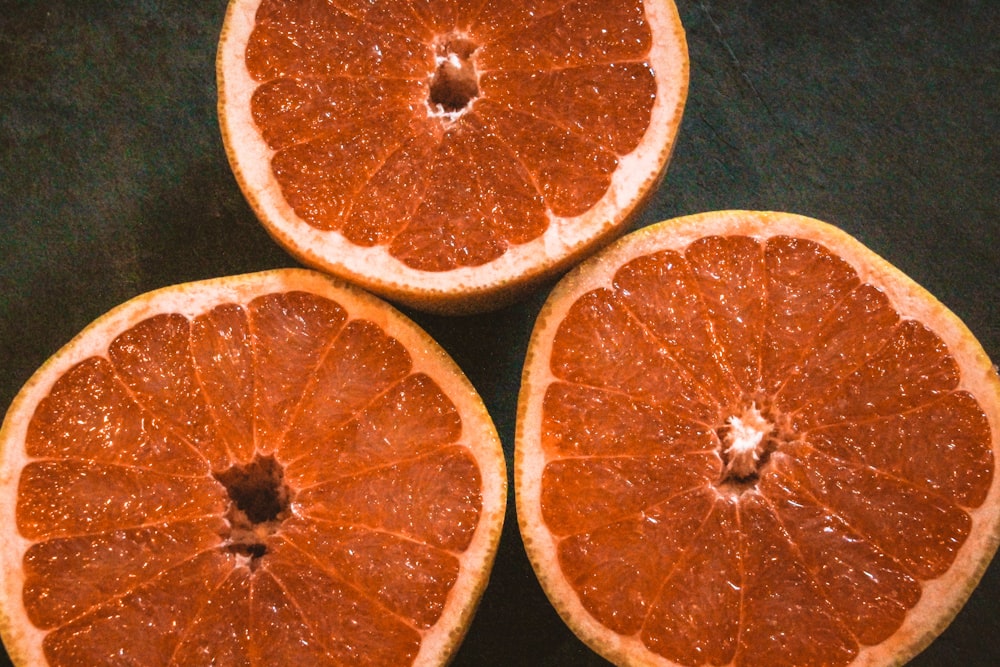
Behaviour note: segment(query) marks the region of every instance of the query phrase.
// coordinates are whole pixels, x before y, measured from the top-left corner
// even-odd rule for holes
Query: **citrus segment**
[[[216,427],[216,437],[225,445],[227,456],[232,460],[248,462],[254,452],[254,370],[250,339],[251,332],[246,312],[238,306],[231,304],[216,307],[192,320],[190,338],[192,362],[197,369],[201,390],[211,410]]]
[[[188,559],[192,552],[210,549],[217,544],[219,532],[225,528],[218,518],[197,517],[153,525],[147,525],[89,534],[49,538],[33,545],[24,556],[25,584],[24,598],[31,621],[40,628],[55,628],[96,606],[105,599],[123,594],[136,582],[151,577],[150,573],[165,571]]]
[[[411,625],[420,628],[430,627],[440,615],[446,603],[448,593],[459,573],[460,563],[454,553],[427,545],[417,545],[407,538],[389,533],[379,533],[350,526],[340,526],[335,529],[320,530],[314,527],[303,526],[296,532],[290,532],[290,540],[304,552],[322,555],[332,561],[334,569],[349,576],[348,582],[357,588],[380,592],[379,601]],[[410,577],[400,580],[397,573],[408,569],[414,571]]]
[[[683,557],[669,563],[665,579],[654,582],[650,597],[652,609],[640,631],[644,641],[660,654],[676,655],[681,662],[699,662],[707,660],[716,664],[725,664],[733,660],[741,614],[739,592],[730,584],[740,576],[742,564],[735,537],[738,521],[733,503],[703,497],[699,500],[709,505],[707,514],[695,513],[698,522],[679,535]],[[701,590],[701,595],[687,597],[683,591]],[[674,505],[670,512],[682,512],[685,508]]]
[[[67,665],[130,664],[166,664],[175,647],[183,637],[183,632],[228,572],[224,556],[214,551],[203,551],[135,585],[119,596],[111,596],[50,631],[45,638],[44,660],[33,664]]]
[[[129,468],[183,476],[196,476],[204,470],[204,459],[191,445],[167,426],[152,418],[148,410],[136,403],[116,376],[113,367],[107,359],[94,357],[78,363],[57,379],[48,395],[39,402],[25,435],[25,449],[30,456],[40,459],[61,460],[76,459],[97,464],[104,463]]]
[[[1000,381],[984,352],[961,322],[921,288],[846,234],[824,223],[794,215],[735,211],[680,218],[638,231],[595,256],[562,280],[547,300],[532,334],[519,400],[515,468],[519,522],[528,554],[552,603],[583,640],[617,664],[703,665],[898,665],[922,649],[957,613],[996,550],[1000,525],[996,456],[1000,442]]]
[[[153,419],[163,424],[197,449],[214,466],[224,461],[226,453],[221,441],[214,433],[215,425],[196,377],[190,350],[190,324],[187,318],[173,314],[155,315],[137,324],[114,339],[109,346],[108,355],[117,376],[137,405],[145,407]]]
[[[221,131],[236,178],[264,226],[284,246],[303,261],[411,305],[449,313],[494,307],[568,265],[621,230],[664,172],[680,121],[687,85],[687,53],[678,13],[671,0],[541,2],[393,3],[231,0],[220,39],[217,63]]]
[[[301,401],[306,385],[316,370],[326,349],[332,343],[343,326],[347,315],[340,305],[311,295],[291,293],[267,295],[258,298],[249,303],[248,324],[252,331],[250,342],[255,351],[253,368],[255,389],[253,407],[255,445],[268,453],[276,444],[288,426],[295,408]]]
[[[173,654],[176,664],[202,664],[214,660],[220,664],[239,664],[243,657],[250,653],[250,642],[246,628],[251,628],[251,634],[259,630],[251,624],[249,605],[245,603],[250,574],[245,570],[233,570],[225,580],[215,588],[211,596],[201,608],[198,617],[189,625],[185,636]]]
[[[459,369],[425,333],[381,301],[311,271],[285,270],[181,285],[140,296],[96,321],[41,368],[14,400],[2,430],[3,593],[4,641],[18,664],[318,664],[443,664],[465,631],[488,577],[504,514],[506,478],[499,440],[482,403]]]
[[[217,510],[221,505],[212,482],[197,478],[181,477],[143,469],[69,459],[71,460],[35,461],[26,464],[21,473],[16,508],[19,531],[28,539],[41,539],[108,531],[116,528],[195,518]]]
[[[802,557],[809,562],[825,562],[822,570],[824,582],[822,593],[838,613],[840,621],[862,644],[875,644],[887,637],[900,626],[907,610],[918,602],[921,594],[921,587],[917,578],[899,567],[889,554],[868,541],[855,539],[854,531],[841,519],[831,515],[824,505],[809,493],[802,483],[789,475],[780,475],[768,481],[767,491],[783,527],[802,552]],[[837,558],[830,559],[825,555],[836,552]]]

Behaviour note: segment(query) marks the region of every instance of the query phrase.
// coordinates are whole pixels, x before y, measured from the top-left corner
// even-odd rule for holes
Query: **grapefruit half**
[[[673,0],[636,0],[399,2],[231,0],[222,29],[217,56],[218,109],[225,148],[240,187],[266,230],[297,259],[396,301],[425,310],[452,313],[497,308],[624,231],[632,215],[659,182],[670,157],[687,92],[688,62],[683,30]]]
[[[17,665],[163,665],[178,664],[441,665],[453,655],[487,582],[507,502],[505,464],[496,431],[477,393],[444,351],[413,323],[381,300],[313,271],[279,270],[168,287],[136,298],[96,320],[38,370],[14,400],[0,432],[0,624],[4,644]]]
[[[1000,526],[1000,485],[995,469],[1000,437],[1000,380],[981,346],[957,317],[905,275],[843,232],[817,220],[784,213],[722,211],[672,220],[634,232],[572,271],[553,291],[536,322],[523,375],[516,437],[515,482],[518,517],[528,555],[550,600],[571,628],[597,652],[620,665],[853,666],[900,665],[924,647],[955,617],[996,551]]]

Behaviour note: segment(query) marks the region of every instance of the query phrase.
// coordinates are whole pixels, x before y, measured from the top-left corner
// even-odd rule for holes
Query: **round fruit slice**
[[[283,270],[180,285],[140,296],[97,320],[42,367],[17,396],[0,431],[0,596],[3,642],[18,665],[405,665],[442,665],[457,647],[486,583],[503,521],[506,497],[505,463],[493,425],[474,389],[443,350],[411,322],[383,302],[312,271]]]
[[[974,587],[997,547],[1000,498],[995,463],[1000,437],[1000,382],[984,351],[958,318],[903,274],[844,233],[816,220],[781,213],[717,212],[667,222],[634,232],[569,274],[551,294],[533,330],[520,397],[515,459],[517,512],[527,552],[551,601],[571,628],[596,651],[621,665],[852,666],[898,665],[918,652],[949,623]]]
[[[468,312],[500,306],[622,231],[639,205],[659,182],[671,152],[687,93],[688,67],[685,37],[673,0],[639,0],[380,2],[349,0],[231,0],[222,29],[217,60],[220,124],[226,151],[237,180],[261,222],[281,245],[306,264],[332,273],[402,303],[437,312]]]

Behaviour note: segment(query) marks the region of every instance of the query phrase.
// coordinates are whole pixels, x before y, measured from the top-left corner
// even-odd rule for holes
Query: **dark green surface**
[[[766,208],[806,214],[837,224],[905,271],[964,319],[993,359],[1000,359],[1000,320],[995,303],[1000,294],[1000,201],[996,192],[1000,170],[1000,2],[802,2],[794,0],[701,2],[679,1],[692,59],[690,93],[681,134],[667,179],[640,219],[642,225],[677,215],[722,208]],[[295,264],[258,226],[230,174],[220,141],[215,114],[214,56],[224,1],[0,1],[0,405],[6,406],[35,369],[92,319],[139,293],[171,283]],[[549,607],[522,552],[512,504],[493,578],[455,665],[606,665],[573,637]],[[464,367],[494,416],[510,461],[520,365],[534,317],[545,295],[541,293],[499,313],[453,319],[412,314]],[[921,667],[1000,666],[1000,565],[994,565],[951,627],[911,664]]]

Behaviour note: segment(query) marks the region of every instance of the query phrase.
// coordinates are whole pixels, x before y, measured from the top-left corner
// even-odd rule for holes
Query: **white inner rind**
[[[272,154],[251,117],[250,99],[258,83],[252,79],[245,65],[243,49],[254,26],[254,15],[259,2],[236,2],[230,3],[225,30],[220,41],[217,66],[220,123],[231,165],[243,192],[263,224],[280,243],[304,262],[390,296],[440,294],[459,296],[492,291],[522,277],[541,274],[621,228],[649,189],[657,185],[669,159],[687,94],[688,62],[686,43],[677,10],[672,0],[645,0],[646,17],[655,38],[648,59],[659,83],[647,131],[636,151],[621,157],[607,194],[586,213],[570,219],[549,214],[550,225],[543,235],[527,243],[509,246],[503,255],[484,266],[462,267],[444,272],[417,271],[391,256],[384,246],[363,248],[348,241],[341,233],[316,229],[298,217],[283,197],[270,165]]]
[[[572,304],[585,292],[611,286],[615,271],[629,259],[667,249],[682,250],[699,238],[714,235],[745,235],[761,240],[782,234],[811,240],[830,248],[855,269],[861,280],[880,287],[901,317],[935,325],[934,332],[944,341],[951,355],[966,362],[959,386],[976,397],[986,414],[991,431],[995,464],[1000,465],[1000,380],[988,356],[962,321],[939,301],[902,272],[840,229],[817,220],[788,213],[744,211],[719,211],[679,218],[643,228],[619,240],[569,273],[552,292],[541,311],[533,331],[522,377],[515,442],[515,484],[517,515],[529,556],[541,583],[567,624],[594,649],[617,664],[643,655],[641,664],[676,667],[675,663],[649,651],[638,637],[618,635],[590,616],[558,566],[557,547],[543,521],[540,503],[542,474],[546,461],[540,442],[543,395],[554,378],[549,367],[554,334]],[[996,551],[1000,534],[1000,474],[995,474],[986,499],[979,508],[964,508],[973,521],[969,536],[949,570],[939,578],[922,582],[923,592],[919,602],[908,612],[902,625],[892,636],[876,646],[863,646],[850,667],[887,667],[904,663],[928,645],[951,622],[975,587]]]

